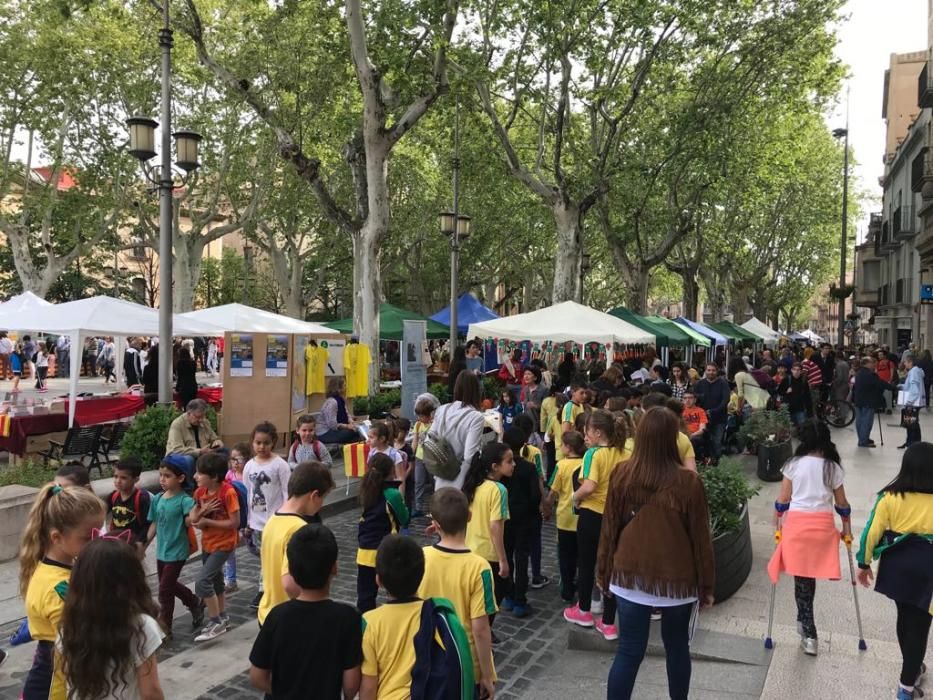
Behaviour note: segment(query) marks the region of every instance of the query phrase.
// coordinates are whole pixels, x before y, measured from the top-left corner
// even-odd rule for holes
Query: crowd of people
[[[494,656],[498,615],[531,616],[528,590],[550,585],[556,572],[566,622],[619,642],[607,683],[608,698],[631,698],[653,619],[660,619],[671,698],[687,698],[690,685],[690,632],[698,610],[714,604],[715,569],[707,499],[696,462],[718,463],[731,430],[754,411],[786,404],[797,425],[800,447],[785,468],[774,516],[785,534],[768,571],[793,575],[802,648],[807,655],[819,653],[813,608],[816,580],[839,578],[838,537],[833,512],[841,516],[843,536],[852,537],[841,460],[818,413],[830,396],[851,397],[856,407],[884,411],[887,390],[895,404],[919,410],[933,374],[922,369],[929,357],[905,353],[883,378],[871,347],[848,359],[828,346],[750,353],[693,367],[674,359],[667,367],[651,354],[596,368],[569,353],[554,367],[514,352],[503,365],[499,433],[483,416],[482,369],[471,346],[460,359],[449,404],[425,393],[415,401],[416,422],[390,418],[369,428],[367,468],[360,487],[355,607],[330,600],[339,546],[319,514],[334,483],[327,446],[361,439],[339,378],[332,379],[321,414],[300,417],[286,457],[275,453],[279,430],[267,421],[256,425],[249,442],[226,447],[205,420],[206,404],[195,398],[172,425],[159,473],[160,493],[152,497],[137,486],[143,465],[130,457],[115,465],[113,494],[102,501],[89,491],[86,471],[67,467],[36,496],[23,537],[20,584],[28,618],[14,642],[38,641],[34,663],[24,682],[23,700],[51,697],[162,699],[156,650],[177,628],[175,598],[187,609],[195,643],[219,639],[229,628],[225,597],[237,591],[238,544],[260,557],[259,592],[252,602],[260,628],[249,657],[251,684],[272,698],[322,697],[443,698],[459,683],[467,696],[494,698],[498,679]],[[870,582],[872,560],[881,558],[877,589],[898,603],[897,635],[905,658],[897,698],[914,698],[929,631],[933,568],[924,544],[933,532],[932,445],[921,442],[916,420],[910,424],[901,475],[882,490],[865,529],[858,557],[863,584]],[[158,567],[158,605],[147,588],[140,557],[154,542]],[[542,560],[543,522],[555,520],[558,556],[555,573]],[[193,591],[178,580],[194,553],[201,552]],[[407,533],[417,518],[434,543],[422,547]],[[905,373],[899,400],[894,372]]]

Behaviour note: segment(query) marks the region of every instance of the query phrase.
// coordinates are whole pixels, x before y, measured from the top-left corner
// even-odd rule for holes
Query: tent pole
[[[73,427],[76,410],[77,388],[82,361],[83,351],[83,339],[80,331],[76,330],[69,333],[71,344],[70,364],[69,397],[68,428]]]

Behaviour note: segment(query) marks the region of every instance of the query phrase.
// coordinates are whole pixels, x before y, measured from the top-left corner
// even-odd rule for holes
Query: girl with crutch
[[[897,611],[896,632],[902,655],[902,666],[896,700],[908,700],[923,696],[917,689],[926,669],[923,663],[931,622],[931,600],[933,596],[933,459],[933,443],[919,442],[907,448],[903,456],[900,472],[895,479],[881,490],[862,533],[857,559],[859,568],[858,581],[867,588],[873,579],[870,563],[876,558],[879,562],[875,590],[895,601]]]
[[[801,637],[801,647],[806,655],[816,656],[818,652],[818,639],[813,607],[817,579],[840,580],[839,533],[836,528],[833,507],[843,520],[843,536],[850,536],[850,507],[843,488],[844,474],[837,449],[831,440],[827,426],[821,422],[809,421],[800,428],[798,436],[801,441],[793,458],[784,465],[781,489],[775,504],[775,527],[782,532],[768,568],[772,584],[776,585],[781,572],[794,576],[794,592],[797,609],[798,632]]]

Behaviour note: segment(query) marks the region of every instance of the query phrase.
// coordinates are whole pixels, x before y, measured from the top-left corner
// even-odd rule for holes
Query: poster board
[[[289,335],[267,335],[267,341],[265,357],[265,376],[270,377],[283,378],[288,376],[289,358]]]
[[[424,362],[426,342],[426,322],[415,320],[403,320],[403,338],[400,350],[400,361],[402,385],[400,415],[412,421],[416,420],[414,409],[415,400],[417,396],[427,391],[427,366]]]
[[[224,346],[229,349],[229,360],[226,364],[229,368],[231,377],[251,377],[253,373],[253,366],[255,351],[252,334],[247,334],[232,333],[227,335]]]

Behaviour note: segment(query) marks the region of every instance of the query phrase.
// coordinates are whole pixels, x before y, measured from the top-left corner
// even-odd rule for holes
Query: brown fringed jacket
[[[597,580],[602,590],[608,591],[611,584],[659,596],[674,598],[699,597],[700,601],[713,594],[715,577],[713,552],[707,500],[702,482],[695,472],[680,469],[669,484],[658,492],[647,492],[642,487],[627,486],[627,470],[624,464],[615,469],[611,478],[601,530],[597,564]]]

